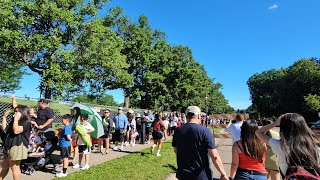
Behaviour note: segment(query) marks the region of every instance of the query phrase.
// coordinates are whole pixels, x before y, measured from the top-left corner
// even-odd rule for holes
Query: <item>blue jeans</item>
[[[245,172],[238,169],[235,176],[234,180],[267,180],[267,176],[265,173],[263,176],[263,173],[259,174],[254,173],[253,171],[249,172]]]

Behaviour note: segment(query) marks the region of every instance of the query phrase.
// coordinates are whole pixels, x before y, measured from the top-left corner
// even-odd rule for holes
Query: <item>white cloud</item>
[[[270,6],[269,5],[268,10],[274,10],[280,7],[279,6],[278,4],[274,4]]]

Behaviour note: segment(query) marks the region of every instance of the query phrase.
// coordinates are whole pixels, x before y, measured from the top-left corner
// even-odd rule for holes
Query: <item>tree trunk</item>
[[[52,99],[52,88],[49,87],[45,87],[45,99]]]
[[[124,106],[125,108],[129,108],[130,104],[130,95],[129,88],[125,88],[124,93],[125,91],[124,95],[125,94]]]

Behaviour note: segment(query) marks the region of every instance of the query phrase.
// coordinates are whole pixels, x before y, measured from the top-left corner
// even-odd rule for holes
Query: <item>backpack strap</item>
[[[243,151],[241,147],[238,143],[238,141],[236,142],[240,150]]]

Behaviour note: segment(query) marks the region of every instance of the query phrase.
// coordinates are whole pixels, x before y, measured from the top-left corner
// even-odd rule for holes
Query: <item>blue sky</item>
[[[166,32],[168,37],[167,41],[174,45],[185,45],[190,47],[193,51],[195,59],[205,66],[210,77],[215,78],[215,82],[220,82],[223,86],[222,92],[229,101],[230,105],[237,109],[247,108],[251,104],[249,92],[246,82],[251,75],[274,68],[287,67],[300,58],[309,57],[320,57],[320,50],[319,48],[320,38],[319,34],[320,30],[319,15],[320,1],[316,0],[303,1],[299,0],[281,0],[277,1],[267,0],[248,0],[242,1],[232,0],[200,0],[196,1],[168,0],[157,1],[143,0],[115,0],[105,6],[100,15],[104,15],[109,7],[114,6],[119,6],[124,8],[125,14],[129,15],[133,20],[137,20],[138,16],[142,14],[147,16],[152,27]],[[15,93],[21,96],[25,94],[34,97],[40,96],[36,89],[38,85],[38,78],[35,74],[30,76],[25,76],[22,82],[22,88]],[[107,92],[113,95],[117,101],[123,102],[123,95],[120,90]]]

